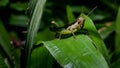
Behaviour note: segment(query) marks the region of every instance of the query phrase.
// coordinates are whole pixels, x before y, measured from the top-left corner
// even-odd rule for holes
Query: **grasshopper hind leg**
[[[59,34],[59,39],[61,39],[62,34]]]
[[[74,39],[76,39],[76,36],[72,30],[71,32],[72,34]]]

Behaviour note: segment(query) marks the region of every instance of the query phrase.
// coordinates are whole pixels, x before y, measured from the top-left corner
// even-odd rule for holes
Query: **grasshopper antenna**
[[[88,16],[98,7],[96,6],[86,15]]]
[[[84,7],[82,7],[82,13],[84,13]]]

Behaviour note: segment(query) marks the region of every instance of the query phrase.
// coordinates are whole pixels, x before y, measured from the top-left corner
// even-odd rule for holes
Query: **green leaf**
[[[26,54],[25,59],[27,60],[29,59],[30,60],[29,58],[30,58],[31,49],[32,49],[34,41],[34,38],[38,30],[39,26],[41,22],[40,23],[43,11],[43,8],[45,4],[46,0],[38,0],[36,4],[32,18],[30,22],[30,27],[29,25],[28,31],[26,43],[25,48],[25,56]],[[29,62],[29,61],[26,61],[28,62]]]
[[[50,28],[47,28],[42,31],[38,32],[36,36],[35,35],[35,40],[36,42],[41,41],[46,41],[54,39],[55,38],[54,34],[55,36],[55,32],[52,32],[48,29]]]
[[[114,62],[113,63],[111,67],[112,68],[119,68],[120,66],[120,58],[118,59]]]
[[[15,48],[14,47],[13,54],[15,58],[14,57],[15,62],[13,62],[17,64],[15,64],[16,68],[20,68],[20,63],[21,59],[20,61],[21,55],[21,51],[19,47],[19,49]]]
[[[0,68],[8,68],[7,63],[6,65],[4,59],[0,54]]]
[[[94,24],[91,19],[87,16],[83,14],[80,15],[83,16],[85,18],[84,27],[82,28],[87,29],[89,36],[92,40],[93,42],[96,46],[100,52],[101,52],[108,62],[109,62],[108,52],[103,40],[102,39],[98,33],[98,32]]]
[[[28,16],[32,17],[36,4],[38,0],[30,0],[29,4],[28,5],[27,12]]]
[[[115,24],[111,24],[110,26],[103,27],[100,29],[99,30],[100,36],[103,38],[101,39],[106,39],[114,30],[115,32]]]
[[[80,5],[82,6],[71,6],[71,7],[73,11],[73,12],[80,13],[80,12],[83,13],[88,13],[90,11],[88,7],[84,6]]]
[[[102,14],[92,14],[91,13],[90,18],[92,18],[93,21],[97,21],[95,20],[101,21],[110,16],[106,15],[108,14],[100,13]]]
[[[75,39],[72,37],[66,39],[60,40],[55,40],[43,42],[44,46],[49,50],[52,55],[58,62],[62,67],[67,68],[108,68],[107,62],[106,61],[103,56],[99,51],[99,50],[94,47],[94,44],[93,44],[91,39],[86,35],[81,35],[77,36],[77,39]]]
[[[35,48],[34,48],[31,54],[31,58],[30,65],[29,63],[30,68],[40,68],[38,67],[45,68],[53,68],[53,65],[55,61],[54,59],[50,54],[47,49],[43,46],[36,45],[36,46],[40,46]]]
[[[10,61],[9,62],[11,65],[12,67],[14,65],[12,56],[11,49],[10,39],[6,30],[2,23],[1,19],[0,21],[0,48],[2,55],[6,55],[5,56],[4,58],[6,58]]]
[[[116,30],[115,28],[116,33],[115,44],[116,51],[120,52],[120,6],[117,14],[116,23]]]
[[[28,22],[28,18],[26,16],[22,15],[16,16],[18,15],[11,15],[10,19],[10,23],[9,24],[11,25],[23,27],[26,27]]]
[[[0,0],[0,6],[6,6],[9,2],[9,0]]]
[[[19,3],[12,3],[11,2],[10,7],[16,10],[21,11],[26,10],[27,6],[27,3],[21,3],[17,2]]]
[[[101,1],[109,7],[114,10],[118,10],[116,9],[118,8],[116,3],[114,2],[117,0],[110,0],[112,1],[108,0],[99,0]]]
[[[75,21],[75,16],[74,16],[70,6],[67,6],[66,8],[68,21],[69,23],[70,24]]]
[[[116,28],[115,29],[116,33],[115,38],[115,49],[114,54],[112,60],[114,61],[112,65],[112,68],[119,68],[120,67],[119,62],[120,64],[120,45],[119,47],[120,43],[120,29],[119,31],[120,27],[119,25],[120,23],[120,7],[119,7],[116,19],[116,24],[115,22]]]

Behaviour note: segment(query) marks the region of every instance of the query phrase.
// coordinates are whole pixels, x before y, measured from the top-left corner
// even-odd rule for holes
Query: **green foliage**
[[[116,20],[116,38],[115,42],[116,46],[116,51],[119,51],[120,53],[120,49],[118,48],[120,48],[119,43],[120,45],[120,26],[119,28],[120,20],[120,6],[119,8]]]
[[[104,3],[111,8],[115,10],[119,9],[118,8],[119,2],[119,0],[113,0],[115,1],[109,0],[100,0],[104,2],[102,3]]]
[[[26,10],[27,6],[27,3],[11,3],[10,6],[11,8],[16,10],[21,11]]]
[[[73,14],[70,6],[67,6],[66,8],[68,21],[69,23],[70,24],[75,21],[75,18]]]
[[[119,62],[120,64],[120,57],[119,59],[120,55],[120,47],[119,49],[120,45],[119,46],[120,42],[120,25],[119,27],[120,21],[120,7],[119,7],[116,20],[116,25],[115,23],[116,27],[115,29],[116,31],[115,44],[115,51],[113,56],[116,58],[113,58],[115,62],[112,64],[112,68],[119,68],[120,67]]]
[[[28,16],[32,17],[32,15],[34,11],[36,4],[38,0],[30,0],[29,5],[28,3],[27,14]]]
[[[31,50],[33,46],[34,40],[34,38],[36,34],[39,27],[40,21],[41,21],[41,17],[43,12],[43,8],[46,1],[47,0],[38,0],[36,4],[36,6],[31,20],[30,23],[28,30],[27,38],[25,48],[25,53],[26,57],[25,55],[26,60],[28,60],[27,62],[29,62],[30,58],[29,60],[30,57]],[[29,67],[29,66],[28,65],[28,67]]]
[[[39,46],[41,47],[35,48],[32,52],[31,57],[31,61],[29,65],[29,68],[40,68],[38,67],[47,68],[53,68],[53,65],[55,61],[48,51],[44,46]],[[36,44],[36,46],[37,46],[37,45]]]
[[[100,34],[102,38],[102,39],[106,39],[114,30],[115,32],[115,24],[107,23],[111,25],[110,26],[106,26],[101,29],[103,31],[101,32],[100,33]]]
[[[0,67],[3,68],[7,68],[8,67],[6,63],[5,65],[5,60],[4,59],[0,54]]]
[[[0,68],[8,68],[6,67],[15,68],[26,68],[24,67],[31,68],[63,68],[80,68],[78,67],[85,68],[119,68],[120,66],[120,47],[119,49],[120,42],[119,37],[120,39],[120,24],[120,13],[119,0],[93,0],[95,1],[84,0],[78,1],[80,0],[66,0],[62,1],[48,0],[36,0],[29,0],[29,5],[26,0],[0,0]],[[76,19],[82,15],[85,19],[83,28],[80,31],[78,28],[75,34],[76,39],[73,38],[72,34],[63,35],[63,37],[62,38],[58,40],[57,36],[59,36],[58,32],[62,30],[60,29],[65,29],[75,22],[75,18]],[[86,16],[97,4],[98,8],[88,16]],[[51,25],[51,21],[57,23]]]
[[[97,31],[97,30],[94,25],[94,24],[90,18],[86,16],[85,17],[85,23],[83,28],[87,29],[88,31],[88,33],[94,44],[95,44],[98,49],[99,51],[100,49],[100,51],[104,56],[107,60],[109,60],[108,57],[108,53],[104,43]]]
[[[5,28],[0,20],[0,51],[1,55],[5,55],[3,56],[8,57],[9,65],[10,63],[12,67],[14,64],[12,57],[11,49],[10,45],[11,47],[10,40],[10,39],[7,32],[6,32]]]
[[[35,42],[41,41],[45,41],[52,40],[54,38],[56,37],[54,37],[55,33],[50,31],[49,28],[47,28],[42,31],[37,33],[37,35],[35,37]]]
[[[16,16],[18,15],[11,15],[10,19],[10,23],[9,24],[13,26],[26,27],[26,26],[28,23],[28,18],[26,16],[22,15]]]
[[[80,68],[78,67],[85,68],[95,68],[93,67],[102,68],[100,67],[104,68],[108,68],[107,62],[105,60],[102,54],[97,50],[89,37],[85,35],[78,35],[76,39],[75,39],[72,37],[67,39],[59,40],[55,40],[44,42],[43,43],[45,46],[55,58],[59,63],[62,67],[67,68]]]
[[[0,0],[0,6],[6,6],[9,2],[9,0]]]

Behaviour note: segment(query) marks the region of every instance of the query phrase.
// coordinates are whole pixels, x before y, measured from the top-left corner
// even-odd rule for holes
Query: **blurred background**
[[[81,14],[79,13],[85,13],[87,15],[93,8],[97,6],[97,7],[89,16],[93,21],[95,23],[96,27],[102,38],[104,40],[109,52],[111,59],[111,63],[115,62],[119,57],[120,55],[119,51],[116,55],[116,53],[114,53],[116,49],[115,42],[115,35],[116,37],[115,29],[115,25],[117,17],[118,10],[120,5],[120,0],[58,0],[47,0],[47,3],[45,5],[44,12],[42,18],[42,24],[39,28],[38,35],[37,33],[36,40],[41,40],[41,36],[39,36],[40,32],[44,30],[44,29],[49,27],[51,23],[49,23],[53,20],[56,20],[65,24],[68,24],[65,22],[68,22],[67,17],[66,10],[66,6],[69,5],[71,7],[74,14],[76,18]],[[26,33],[29,23],[29,19],[31,19],[31,13],[30,13],[28,5],[29,5],[29,0],[0,0],[0,21],[4,26],[8,33],[11,40],[14,45],[14,47],[19,48],[24,44],[26,37]],[[120,62],[120,61],[118,61],[116,62]],[[119,23],[118,25],[120,25]]]

